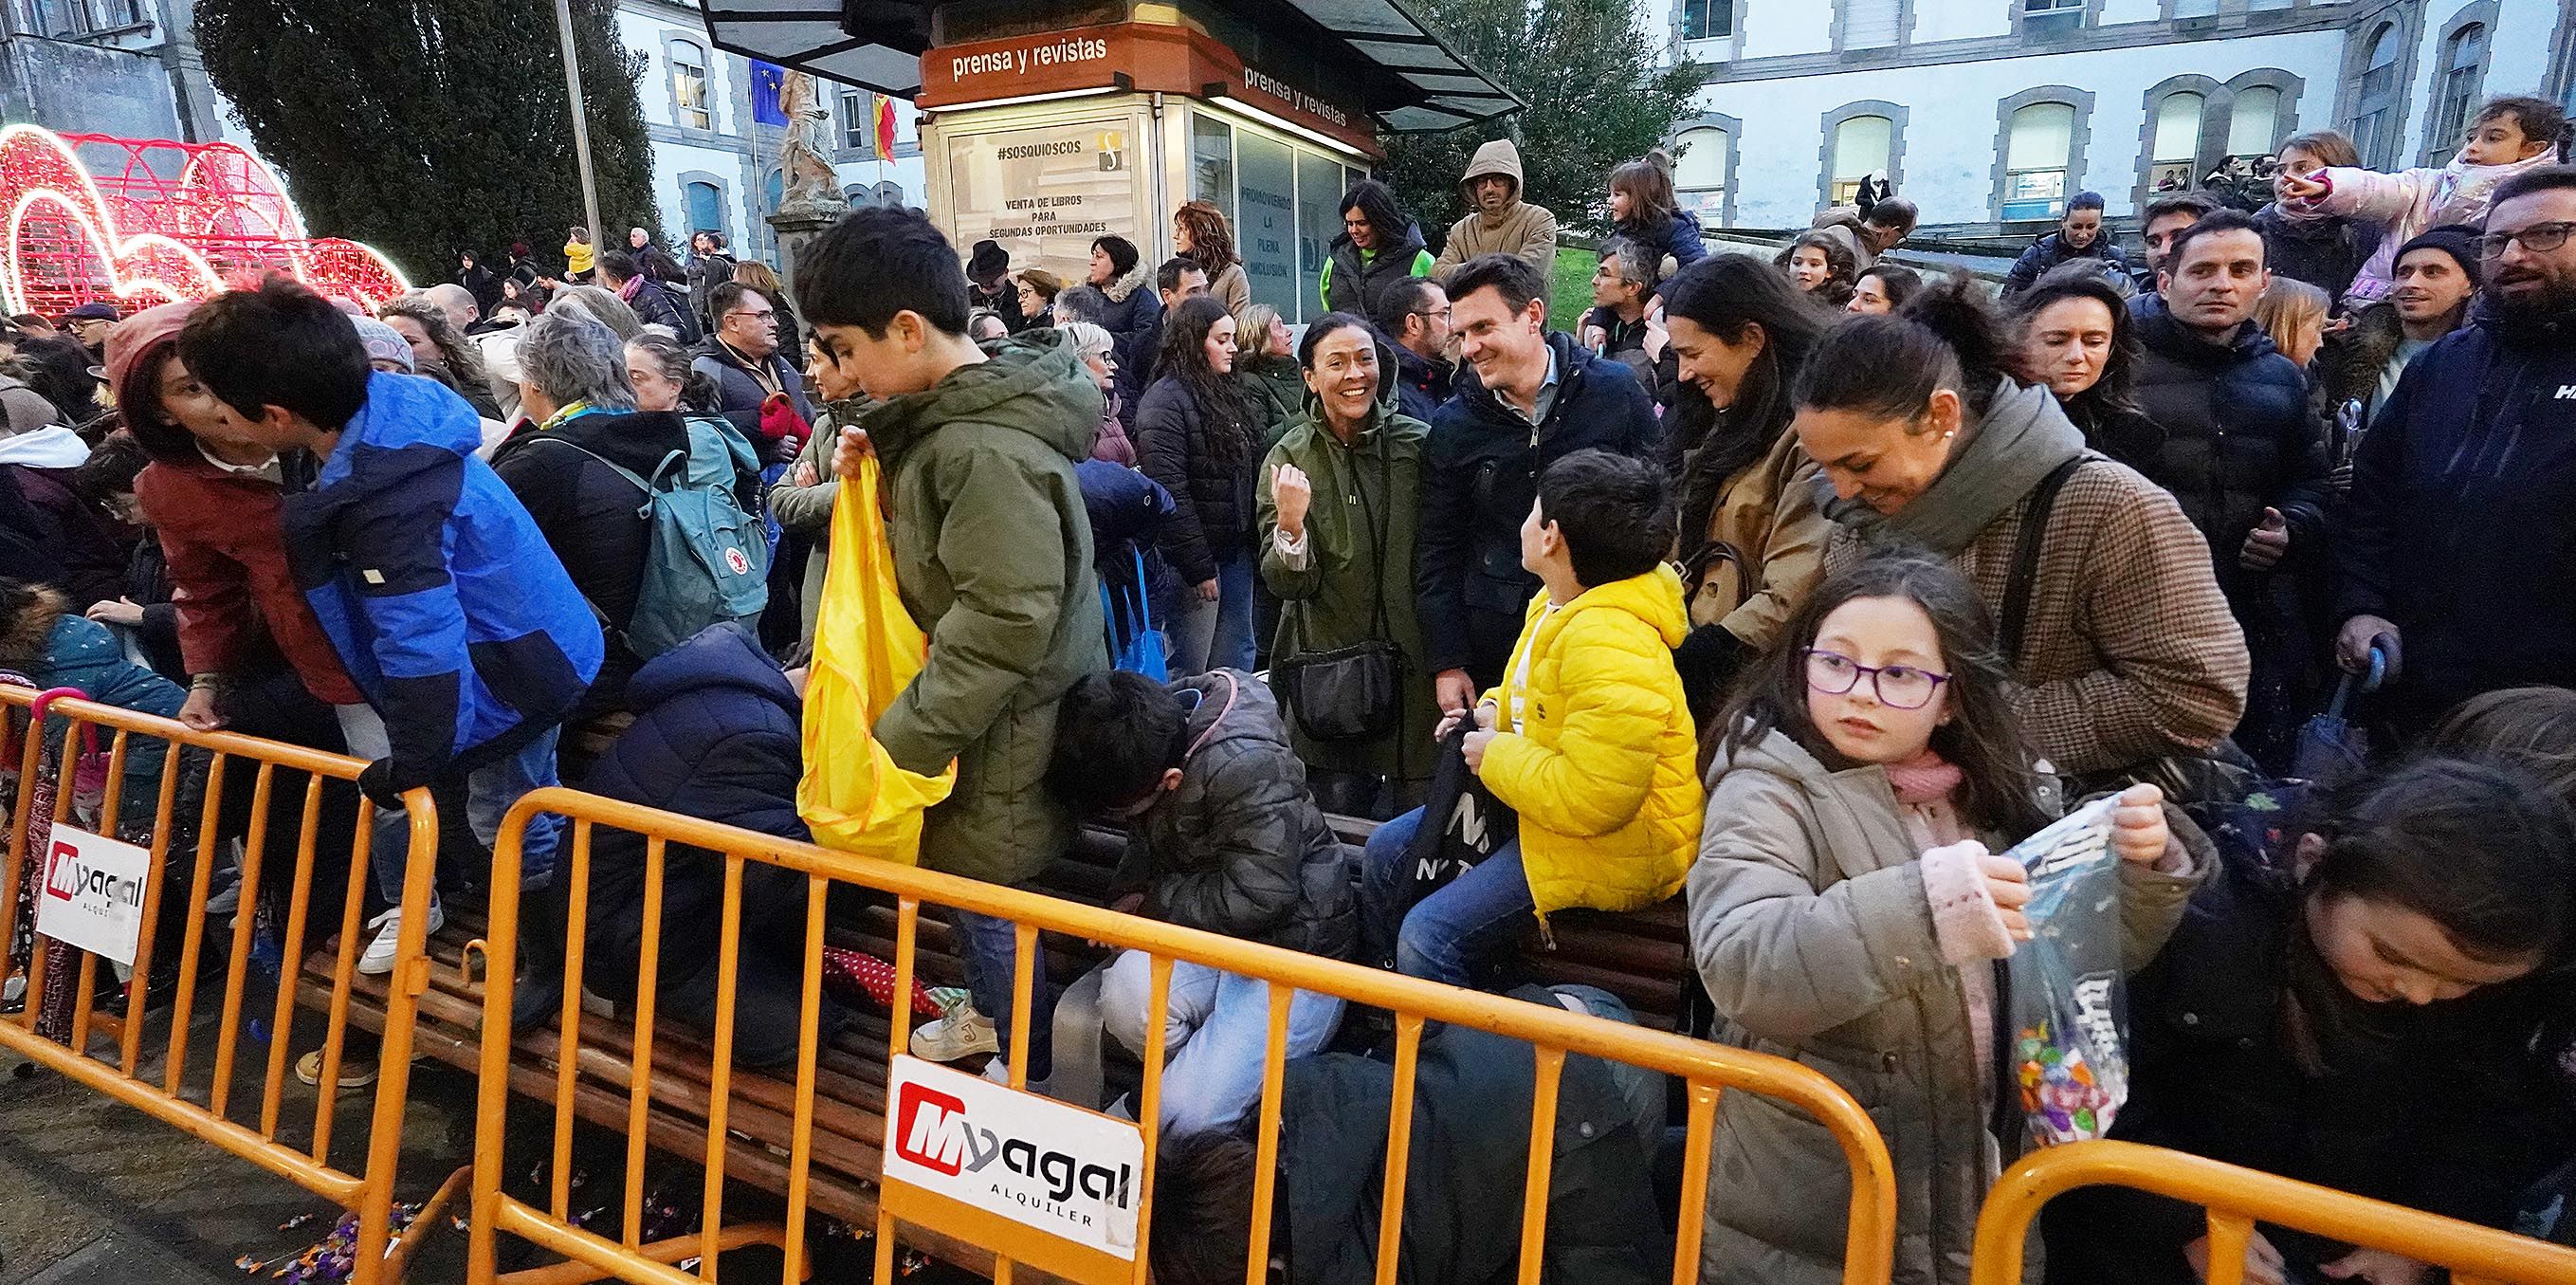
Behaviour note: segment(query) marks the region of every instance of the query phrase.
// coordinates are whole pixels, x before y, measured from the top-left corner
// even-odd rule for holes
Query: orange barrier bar
[[[2576,1250],[2185,1153],[2117,1141],[2093,1141],[2046,1148],[2024,1157],[1998,1180],[1981,1210],[1976,1233],[1971,1285],[2020,1285],[2030,1225],[2047,1201],[2073,1188],[2096,1185],[2124,1186],[2205,1207],[2211,1244],[2209,1285],[2243,1285],[2245,1247],[2256,1221],[2307,1232],[2356,1246],[2380,1249],[2449,1271],[2460,1285],[2563,1285],[2576,1281]]]
[[[193,731],[178,722],[73,698],[50,699],[24,688],[0,686],[0,717],[26,716],[28,730],[5,859],[0,859],[0,943],[12,938],[22,877],[48,854],[30,852],[31,808],[50,728],[62,731],[52,821],[61,830],[72,829],[78,733],[85,726],[111,734],[110,779],[99,810],[101,830],[113,835],[132,737],[163,743],[161,776],[151,830],[139,942],[123,1014],[93,1014],[97,957],[82,951],[70,1044],[41,1036],[37,1029],[47,987],[64,981],[44,975],[47,938],[38,935],[27,972],[24,1016],[0,1023],[2,1048],[343,1205],[359,1215],[354,1285],[377,1285],[397,1279],[400,1262],[386,1263],[417,997],[429,984],[424,928],[434,877],[438,822],[428,790],[405,795],[411,857],[406,874],[399,953],[381,1045],[380,1070],[362,1169],[356,1174],[331,1163],[332,1128],[370,832],[368,809],[360,805],[337,952],[318,1100],[307,1148],[279,1140],[294,985],[306,936],[324,780],[354,783],[367,764],[357,759],[229,733]],[[222,1026],[205,1106],[188,1100],[183,1091],[227,760],[257,763],[254,807],[242,866],[242,891],[223,977]],[[254,1121],[233,1119],[231,1092],[264,847],[277,849],[268,859],[290,861],[296,875],[282,929],[287,949]],[[181,781],[201,755],[207,767],[181,961],[159,1084],[139,1074],[152,943],[165,908],[162,888]],[[289,851],[269,833],[267,806],[281,771],[305,776],[300,822]],[[116,1027],[108,1056],[92,1053],[93,1022]],[[13,963],[0,951],[0,984],[8,981]]]
[[[873,860],[556,787],[528,794],[509,812],[494,850],[467,1278],[476,1285],[499,1281],[499,1237],[516,1236],[567,1260],[505,1278],[528,1285],[574,1272],[654,1285],[692,1279],[638,1244],[631,1213],[621,1242],[571,1226],[560,1198],[531,1204],[501,1189],[514,1061],[511,1001],[525,829],[541,813],[569,817],[575,836],[601,825],[644,837],[645,857],[632,1065],[591,1065],[581,1086],[590,1118],[622,1127],[637,1159],[645,1142],[706,1165],[708,1213],[716,1214],[721,1175],[762,1161],[785,1200],[789,1275],[807,1270],[802,1240],[823,1162],[837,1165],[835,1182],[874,1187],[875,1281],[891,1285],[897,1232],[935,1252],[990,1255],[1000,1282],[1014,1263],[1087,1285],[1132,1285],[1147,1278],[1164,1032],[1172,964],[1186,961],[1269,982],[1270,1006],[1254,1228],[1270,1224],[1289,997],[1304,989],[1397,1014],[1397,1090],[1390,1105],[1387,1210],[1400,1215],[1415,1066],[1426,1022],[1468,1026],[1530,1043],[1538,1060],[1522,1243],[1542,1244],[1557,1078],[1568,1053],[1614,1060],[1681,1078],[1688,1087],[1689,1155],[1705,1167],[1722,1087],[1776,1098],[1817,1118],[1839,1142],[1853,1175],[1844,1277],[1848,1285],[1885,1285],[1892,1258],[1896,1191],[1888,1151],[1863,1110],[1826,1076],[1790,1061],[1491,994],[1477,993],[1011,889]],[[923,903],[1012,921],[1018,953],[1010,1081],[1025,1082],[1033,955],[1043,932],[1148,954],[1153,985],[1140,1113],[1144,1163],[1134,1242],[1122,1255],[1057,1237],[886,1175],[874,1163],[859,1171],[848,1156],[892,1153],[886,1088],[841,1079],[835,1154],[816,1150],[822,900],[836,883],[893,899],[894,1009],[885,1022],[890,1078],[904,1062]],[[724,922],[712,926],[724,957],[713,962],[732,978],[745,940],[741,892],[745,868],[772,867],[806,876],[801,1023],[792,1084],[705,1063],[732,1040],[735,992],[717,989],[711,1039],[688,1045],[676,1028],[657,1041],[650,1016],[662,945],[667,860],[683,850],[722,863]],[[568,1067],[580,1009],[568,995],[552,1049],[536,1034],[516,1070],[528,1084],[556,1083],[536,1062],[555,1055]],[[1701,1210],[1690,1206],[1681,1221],[1675,1281],[1696,1279]],[[1400,1216],[1385,1219],[1377,1278],[1391,1281],[1401,1243]],[[586,879],[599,873],[592,858],[558,863],[559,876]],[[696,1243],[703,1251],[732,1233],[711,1216]],[[694,1279],[718,1280],[717,1258],[703,1254]],[[641,1164],[629,1165],[629,1210]],[[1533,1256],[1521,1278],[1538,1278]]]

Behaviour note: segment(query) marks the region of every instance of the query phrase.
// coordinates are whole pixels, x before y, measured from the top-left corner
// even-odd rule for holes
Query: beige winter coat
[[[1497,140],[1481,145],[1461,177],[1461,191],[1472,212],[1450,225],[1442,251],[1432,266],[1432,279],[1445,283],[1452,272],[1468,260],[1486,254],[1501,253],[1517,255],[1538,269],[1543,281],[1552,283],[1557,246],[1557,219],[1548,209],[1518,199],[1524,185],[1522,165],[1515,145],[1510,140]],[[1471,186],[1477,178],[1496,174],[1511,180],[1513,197],[1499,214],[1487,214],[1476,208]]]
[[[1834,1079],[1865,1108],[1890,1147],[1899,1193],[1893,1285],[1961,1285],[1968,1280],[1974,1223],[1982,1200],[2001,1163],[2020,1150],[2018,1135],[2000,1146],[1989,1129],[1994,1100],[1983,1095],[1959,970],[1941,961],[1915,842],[1883,768],[1831,770],[1786,735],[1774,731],[1763,742],[1712,766],[1700,851],[1686,885],[1695,969],[1714,1003],[1723,1043],[1793,1059]],[[1759,1095],[1733,1092],[1721,1106],[1712,1156],[1701,1275],[1703,1285],[1830,1285],[1840,1282],[1851,1180],[1840,1149],[1822,1124]],[[2185,872],[2170,875],[2125,862],[2120,865],[2124,962],[2132,971],[2153,959],[2217,857],[2207,841],[2176,809],[2166,812],[2189,860]],[[1988,846],[2001,851],[2010,839],[1988,834]]]

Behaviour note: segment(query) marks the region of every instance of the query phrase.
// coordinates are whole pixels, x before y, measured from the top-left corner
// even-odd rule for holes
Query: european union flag
[[[750,64],[752,76],[752,115],[756,123],[784,126],[789,123],[781,103],[785,69],[767,62],[752,60]]]

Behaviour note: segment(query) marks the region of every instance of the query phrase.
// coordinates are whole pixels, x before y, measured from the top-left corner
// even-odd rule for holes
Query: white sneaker
[[[962,1003],[945,1017],[924,1023],[912,1033],[908,1048],[913,1055],[934,1062],[954,1062],[979,1053],[990,1054],[999,1052],[998,1033],[992,1020],[974,1009],[970,1003]]]
[[[379,930],[356,965],[359,974],[378,975],[391,973],[396,961],[402,924],[401,909],[397,906],[369,921],[368,928]],[[434,898],[431,905],[425,936],[439,931],[443,926],[443,908]]]

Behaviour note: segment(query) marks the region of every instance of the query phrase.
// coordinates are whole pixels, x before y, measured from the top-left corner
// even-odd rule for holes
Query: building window
[[[1863,180],[1886,173],[1890,168],[1894,133],[1893,123],[1887,116],[1859,115],[1847,119],[1836,125],[1829,204],[1840,205],[1856,203],[1859,186]]]
[[[707,72],[703,48],[686,41],[673,41],[668,45],[675,119],[680,126],[704,130],[712,129],[712,115],[708,99]]]
[[[2010,118],[2006,151],[2006,167],[2001,216],[2006,221],[2053,219],[2060,215],[2067,192],[2076,113],[2072,105],[2060,102],[2035,102],[2019,108]]]
[[[871,113],[864,93],[853,90],[846,90],[839,95],[839,118],[842,148],[846,150],[873,150],[874,143]]]
[[[2021,30],[2025,33],[2041,34],[2071,31],[2083,26],[2087,8],[2087,0],[2018,0]]]
[[[2266,84],[2240,89],[2234,96],[2228,130],[2226,152],[2229,157],[2257,158],[2272,153],[2279,136],[2279,118],[2283,95],[2280,89]]]
[[[2427,164],[2445,165],[2462,142],[2478,100],[2488,45],[2488,32],[2485,24],[2471,23],[2452,33],[2445,42],[2441,69],[2435,82],[2435,96],[2426,136]]]
[[[2215,16],[2219,9],[2219,0],[2173,0],[2169,17],[2181,19]]]
[[[688,231],[692,234],[698,231],[719,230],[724,228],[723,194],[716,185],[704,182],[688,182],[683,187],[684,210],[688,223]]]
[[[1674,179],[1679,206],[1693,212],[1705,226],[1723,224],[1733,139],[1724,127],[1705,125],[1682,130],[1676,141],[1679,150],[1675,160]]]
[[[1862,49],[1891,47],[1900,43],[1903,12],[1902,0],[1844,0],[1841,17],[1842,49]]]
[[[1680,0],[1680,22],[1683,40],[1718,39],[1732,37],[1733,0]]]
[[[2188,191],[2197,185],[2199,143],[2206,99],[2198,93],[2172,93],[2163,98],[2158,106],[2153,136],[2149,190],[2154,193]]]
[[[2350,134],[2364,166],[2382,170],[2393,169],[2398,140],[2397,89],[2399,38],[2395,23],[2383,23],[2373,35],[2365,68],[2359,80]]]

